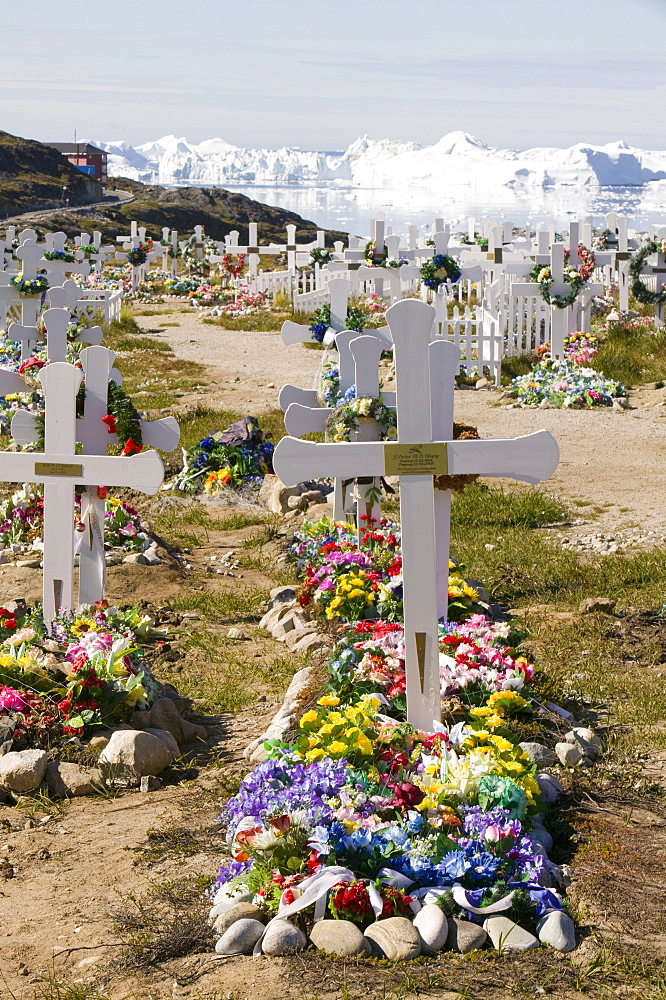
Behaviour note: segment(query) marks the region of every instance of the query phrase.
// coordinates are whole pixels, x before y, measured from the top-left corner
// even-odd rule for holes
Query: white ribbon
[[[347,882],[356,880],[356,875],[347,868],[335,866],[329,866],[310,876],[291,892],[300,893],[295,900],[288,904],[284,902],[284,891],[281,897],[277,914],[267,925],[253,952],[254,956],[262,954],[262,942],[267,930],[276,920],[286,918],[310,906],[315,904],[315,921],[322,919],[325,911],[325,902],[327,894],[333,886],[340,882]],[[323,900],[323,906],[316,905]]]
[[[469,902],[466,891],[463,887],[458,885],[453,887],[452,892],[454,901],[460,906],[468,911],[478,915],[484,915],[496,913],[509,909],[512,904],[515,892],[512,892],[493,903],[484,907],[476,907]]]

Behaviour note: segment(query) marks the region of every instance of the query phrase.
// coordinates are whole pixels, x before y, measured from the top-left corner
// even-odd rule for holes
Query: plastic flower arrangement
[[[32,279],[24,277],[23,272],[19,272],[10,279],[10,286],[16,290],[21,297],[27,297],[40,296],[48,290],[49,284],[45,275],[39,275]]]
[[[374,421],[378,423],[380,428],[380,440],[389,440],[397,438],[397,421],[396,412],[385,404],[382,397],[370,397],[358,398],[354,396],[344,401],[334,409],[327,421],[327,437],[329,441],[339,442],[353,440],[360,427],[360,421]]]
[[[330,326],[331,314],[331,307],[329,302],[316,310],[310,319],[309,326],[313,340],[321,343]],[[365,311],[356,306],[350,305],[348,307],[346,319],[346,329],[362,332],[366,324],[367,319],[367,315]]]
[[[228,487],[237,488],[243,485],[258,487],[267,473],[272,472],[272,458],[274,447],[269,434],[264,434],[260,429],[258,421],[252,417],[247,417],[223,431],[212,431],[188,450],[184,457],[184,468],[174,481],[176,488],[184,492],[204,491],[208,493],[216,493]]]
[[[440,286],[448,281],[454,283],[460,279],[461,273],[460,269],[457,263],[451,256],[444,254],[436,254],[422,265],[420,271],[421,279],[424,285],[433,290],[437,290]]]
[[[593,253],[581,244],[578,247],[578,255],[581,263],[579,269],[569,266],[570,250],[565,248],[563,274],[564,282],[570,286],[570,290],[562,294],[551,294],[553,281],[551,266],[537,264],[530,272],[530,279],[540,285],[541,293],[547,303],[561,309],[566,308],[573,305],[585,284],[589,281],[595,267],[595,258]]]
[[[46,626],[38,609],[25,608],[14,613],[0,608],[0,628],[7,636],[0,641],[0,712],[11,713],[15,725],[14,738],[15,748],[39,745],[48,746],[64,737],[82,734],[93,726],[123,719],[129,710],[149,706],[161,690],[152,675],[140,644],[161,639],[164,633],[154,629],[152,621],[131,608],[121,612],[102,601],[94,606],[82,606],[72,613],[60,615]]]
[[[564,351],[565,359],[576,365],[583,366],[588,365],[599,352],[599,343],[597,337],[581,331],[564,338]],[[551,349],[549,344],[544,344],[537,351],[538,356],[542,361],[551,357]]]
[[[376,241],[372,240],[367,243],[365,249],[365,260],[367,265],[372,267],[393,268],[397,268],[409,262],[406,257],[390,258],[388,249],[385,247],[381,252],[377,250]]]
[[[602,375],[591,368],[580,366],[569,360],[558,361],[547,359],[536,364],[530,373],[518,377],[512,381],[511,388],[517,400],[525,404],[538,404],[546,399],[553,408],[570,408],[581,409],[599,406],[611,406],[614,398],[625,395],[625,390],[621,383]]]

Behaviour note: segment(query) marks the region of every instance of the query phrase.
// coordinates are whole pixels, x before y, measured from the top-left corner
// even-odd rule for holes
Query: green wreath
[[[666,304],[666,285],[662,285],[658,292],[653,292],[642,282],[641,275],[643,266],[648,257],[659,252],[665,252],[666,241],[659,242],[655,241],[650,241],[631,258],[628,271],[632,280],[631,293],[638,302],[645,305],[662,306]]]
[[[131,399],[121,386],[109,379],[107,394],[107,415],[102,418],[110,434],[115,433],[123,449],[121,454],[128,456],[140,452],[143,448],[140,416]],[[38,434],[36,441],[36,451],[43,452],[45,445],[45,411],[41,410],[36,415]],[[85,401],[85,381],[81,382],[76,399],[76,417],[83,417]]]
[[[74,253],[68,249],[63,250],[48,250],[43,253],[43,258],[48,261],[60,261],[69,263],[73,263],[76,259]]]
[[[405,259],[389,258],[388,251],[386,245],[380,254],[377,250],[375,240],[371,240],[366,244],[365,251],[365,259],[368,266],[387,268],[387,267],[396,268],[401,267],[403,263],[407,263]]]
[[[451,256],[444,254],[435,254],[422,265],[420,269],[420,275],[424,285],[430,289],[437,290],[440,286],[448,281],[455,282],[459,280],[461,276],[460,268],[457,263]]]
[[[92,244],[87,244],[78,246],[78,250],[82,252],[85,256],[87,258],[99,252],[99,248]]]
[[[327,248],[315,247],[310,250],[310,266],[314,267],[317,264],[322,267],[329,264],[333,258],[333,251]]]
[[[539,284],[542,296],[547,303],[561,309],[567,308],[573,305],[581,291],[589,279],[595,266],[595,255],[584,246],[578,245],[578,254],[581,261],[581,271],[566,265],[571,251],[565,251],[565,257],[564,280],[570,287],[569,291],[563,294],[551,295],[551,289],[553,282],[551,266],[536,264],[530,272],[530,279]]]
[[[351,441],[353,436],[359,429],[361,421],[370,420],[376,421],[380,427],[380,440],[395,439],[397,435],[397,419],[395,411],[387,406],[381,397],[369,397],[355,398],[336,407],[327,419],[326,430],[326,439],[335,442]]]
[[[28,297],[41,295],[48,290],[49,286],[47,278],[43,275],[39,275],[33,279],[24,278],[22,271],[11,278],[10,284],[18,293],[21,297]]]

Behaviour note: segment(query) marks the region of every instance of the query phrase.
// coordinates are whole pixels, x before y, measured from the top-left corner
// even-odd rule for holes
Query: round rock
[[[247,955],[251,954],[257,942],[264,932],[265,928],[263,922],[253,919],[241,919],[234,922],[217,942],[215,949],[217,954],[224,955]]]
[[[365,954],[366,950],[363,933],[357,925],[347,920],[323,919],[314,924],[310,937],[313,944],[319,949],[329,954],[334,954],[340,957],[353,957]]]
[[[536,780],[539,786],[542,802],[545,804],[551,804],[557,801],[564,789],[560,782],[551,774],[547,772],[539,772],[536,776]]]
[[[215,932],[221,936],[236,922],[242,919],[248,919],[257,920],[263,923],[266,923],[266,918],[262,910],[257,906],[248,902],[241,902],[232,906],[219,915],[214,919],[213,926]]]
[[[445,947],[449,932],[448,922],[446,916],[440,907],[435,904],[426,904],[416,915],[412,925],[417,929],[420,940],[421,954],[432,955]]]
[[[552,749],[537,742],[523,742],[518,745],[527,754],[539,770],[546,770],[557,763],[557,755]]]
[[[583,750],[578,745],[566,742],[562,742],[555,745],[555,751],[559,760],[563,766],[570,767],[574,767],[583,761],[585,757]]]
[[[569,952],[575,949],[576,945],[574,922],[564,911],[551,911],[539,920],[537,924],[537,932],[541,943],[548,945],[559,952]]]
[[[274,921],[268,928],[262,944],[262,949],[265,955],[278,956],[287,954],[293,951],[301,951],[307,946],[307,940],[304,933],[287,919],[282,918]]]
[[[393,961],[403,961],[415,958],[420,954],[421,946],[419,933],[412,921],[405,917],[391,917],[371,924],[365,931],[365,938],[369,940],[373,955],[377,957],[385,957]]]
[[[507,917],[497,914],[489,917],[485,920],[483,926],[496,949],[504,951],[525,951],[539,946],[539,939]]]
[[[22,793],[35,790],[41,783],[45,776],[48,758],[46,751],[34,749],[19,751],[11,751],[0,757],[0,786],[13,792]]]
[[[457,918],[448,918],[448,930],[447,947],[452,950],[463,954],[483,948],[487,940],[487,933],[482,927],[471,921],[461,920]]]

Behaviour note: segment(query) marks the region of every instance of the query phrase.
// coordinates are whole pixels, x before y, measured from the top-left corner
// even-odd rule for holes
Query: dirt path
[[[277,408],[277,390],[286,383],[310,389],[321,360],[321,353],[296,345],[285,347],[278,332],[245,332],[229,331],[213,324],[203,323],[196,312],[179,312],[150,316],[137,316],[138,324],[152,336],[169,344],[178,357],[205,365],[208,371],[209,384],[206,388],[205,401],[209,406],[237,409],[250,405],[253,414]]]

